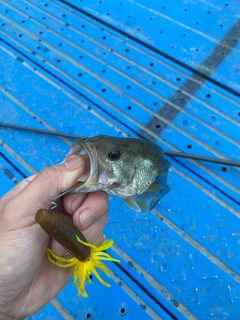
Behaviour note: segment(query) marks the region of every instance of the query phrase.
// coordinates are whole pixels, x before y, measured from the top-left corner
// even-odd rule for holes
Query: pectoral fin
[[[149,210],[149,205],[147,199],[142,199],[144,200],[138,200],[137,203],[139,207],[140,208],[142,213],[147,213]]]
[[[154,183],[150,185],[150,187],[145,191],[150,192],[155,192],[159,190],[163,190],[165,187],[163,185]]]
[[[130,208],[138,212],[146,213],[147,212],[153,209],[164,195],[170,190],[170,187],[166,186],[162,186],[161,184],[152,184],[146,192],[137,196],[122,199]],[[150,207],[148,201],[151,201]]]
[[[167,186],[164,188],[165,189],[155,195],[152,199],[151,205],[150,206],[150,210],[152,210],[157,204],[164,195],[170,191],[170,187]]]
[[[130,208],[138,212],[141,212],[141,210],[137,203],[132,199],[130,198],[125,198],[123,199],[122,199]]]

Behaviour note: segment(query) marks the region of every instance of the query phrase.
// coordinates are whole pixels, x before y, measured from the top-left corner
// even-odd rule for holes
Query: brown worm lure
[[[90,247],[84,245],[75,240],[77,235],[82,241],[87,242],[84,236],[74,225],[67,217],[57,211],[45,209],[41,209],[36,212],[35,219],[36,221],[48,235],[59,243],[71,254],[79,260],[83,261],[87,260],[90,255],[91,251]]]

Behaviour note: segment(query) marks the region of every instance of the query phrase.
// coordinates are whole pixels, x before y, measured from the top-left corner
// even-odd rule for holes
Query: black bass
[[[170,164],[165,157],[163,151],[159,146],[148,141],[130,138],[118,138],[101,135],[96,137],[84,139],[77,139],[73,144],[68,155],[77,154],[82,154],[87,153],[90,160],[90,171],[82,175],[78,180],[85,182],[73,191],[74,193],[85,192],[92,192],[102,190],[108,193],[119,197],[131,208],[137,211],[146,212],[154,208],[159,201],[170,189],[167,185],[167,177]]]

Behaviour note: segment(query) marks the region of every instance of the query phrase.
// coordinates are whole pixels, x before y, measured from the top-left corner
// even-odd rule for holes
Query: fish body
[[[82,154],[87,153],[90,160],[90,171],[81,176],[78,180],[85,182],[73,191],[75,192],[92,192],[101,190],[119,197],[131,208],[137,211],[147,212],[150,208],[150,211],[170,189],[167,185],[167,175],[170,164],[165,157],[163,151],[159,146],[148,141],[131,138],[119,138],[102,135],[96,137],[84,139],[77,139],[73,144],[68,155],[77,154]]]

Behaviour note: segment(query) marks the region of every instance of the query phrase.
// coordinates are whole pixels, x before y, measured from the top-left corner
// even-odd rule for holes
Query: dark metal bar
[[[209,157],[183,153],[176,151],[172,151],[164,150],[164,154],[165,154],[169,156],[173,156],[185,158],[197,160],[209,162],[221,164],[233,166],[240,167],[240,162],[238,162],[226,159],[213,158]]]
[[[4,123],[0,122],[0,126],[5,127],[16,129],[18,129],[26,131],[35,132],[39,133],[52,135],[64,137],[69,138],[78,139],[79,137],[78,135],[74,135],[65,133],[62,133],[57,131],[34,128],[30,127],[20,126],[20,125]]]
[[[210,162],[225,165],[240,167],[240,162],[238,162],[226,159],[213,158],[209,157],[191,154],[181,153],[183,152],[175,151],[163,150],[164,154],[171,157],[179,157],[196,160],[201,161]],[[16,129],[40,133],[44,134],[48,134],[63,137],[77,139],[79,138],[79,136],[65,133],[63,133],[56,131],[47,130],[34,128],[30,127],[26,127],[18,125],[5,123],[0,122],[0,126],[5,127]]]

